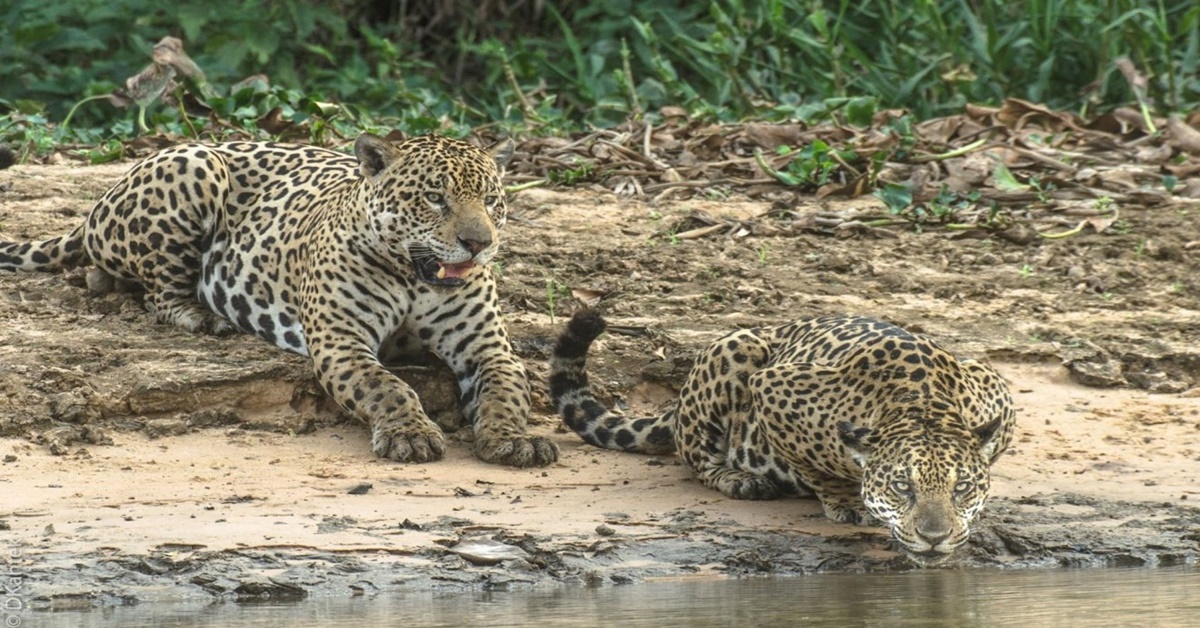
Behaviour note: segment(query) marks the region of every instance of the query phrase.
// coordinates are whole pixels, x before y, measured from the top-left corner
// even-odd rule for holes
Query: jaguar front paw
[[[738,470],[727,470],[716,480],[715,488],[728,497],[740,500],[771,500],[780,497],[782,492],[780,486],[768,478],[760,475]]]
[[[205,333],[219,337],[232,335],[239,330],[223,317],[216,314],[209,314],[202,328]]]
[[[439,460],[443,457],[445,450],[445,437],[439,428],[431,421],[424,419],[423,423],[405,422],[396,420],[375,422],[372,426],[372,450],[379,457],[396,461],[421,463]]]
[[[836,522],[857,525],[869,525],[870,518],[865,509],[840,501],[821,499],[822,504],[825,516],[829,519]]]
[[[491,436],[481,434],[476,436],[474,447],[475,454],[479,459],[489,463],[500,464],[522,468],[547,466],[557,460],[559,454],[557,446],[544,437],[499,435]]]

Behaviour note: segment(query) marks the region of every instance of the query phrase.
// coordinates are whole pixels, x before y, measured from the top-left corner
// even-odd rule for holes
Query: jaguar
[[[530,394],[526,369],[513,351],[499,306],[495,281],[490,268],[508,212],[501,174],[515,147],[509,139],[485,148],[432,134],[394,142],[365,133],[355,140],[352,154],[314,146],[269,142],[189,143],[166,148],[135,165],[95,203],[86,219],[65,235],[34,242],[0,242],[0,269],[19,271],[60,269],[91,264],[86,283],[100,294],[119,282],[142,286],[145,306],[160,323],[218,335],[243,332],[310,358],[317,382],[346,413],[369,424],[374,454],[400,462],[427,462],[445,455],[445,435],[425,413],[413,388],[384,366],[383,357],[398,351],[424,350],[439,356],[456,375],[462,412],[474,431],[474,453],[483,461],[523,467],[548,465],[558,458],[552,441],[527,434]]]
[[[604,406],[591,393],[586,364],[590,347],[606,328],[606,320],[593,308],[575,313],[558,339],[550,361],[550,395],[565,424],[592,446],[654,455],[677,452],[704,485],[735,499],[771,499],[788,495],[817,497],[827,518],[843,523],[884,525],[906,553],[920,563],[938,563],[967,541],[971,523],[982,509],[990,491],[990,468],[1010,444],[1017,418],[1005,380],[985,363],[952,355],[927,338],[887,322],[860,316],[834,315],[806,319],[782,325],[734,331],[717,340],[699,354],[672,406],[660,416],[638,417]]]

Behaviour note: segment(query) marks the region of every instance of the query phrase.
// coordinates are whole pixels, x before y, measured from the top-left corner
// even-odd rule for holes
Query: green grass
[[[545,296],[547,313],[551,324],[555,324],[556,316],[558,312],[558,307],[561,302],[571,296],[571,291],[569,286],[559,282],[553,277],[547,276],[545,279]]]
[[[138,136],[136,109],[118,109],[102,97],[79,106],[67,131],[46,139],[33,126],[60,124],[76,103],[112,92],[147,65],[153,44],[165,35],[178,35],[215,90],[202,98],[149,105],[145,122],[155,131],[187,136],[215,132],[203,123],[213,115],[236,128],[270,136],[287,134],[266,129],[269,113],[308,141],[322,142],[363,129],[401,128],[411,133],[439,131],[457,136],[484,124],[512,132],[544,134],[616,125],[630,118],[655,117],[664,106],[681,107],[700,120],[838,120],[861,125],[863,112],[904,107],[915,121],[959,111],[968,103],[994,103],[1011,96],[1083,113],[1129,104],[1157,114],[1192,110],[1200,101],[1200,6],[1192,0],[879,0],[716,0],[706,4],[663,0],[614,0],[608,3],[434,0],[418,3],[372,3],[365,0],[220,0],[171,8],[145,0],[82,0],[66,3],[14,0],[0,7],[0,76],[8,77],[0,107],[0,139],[24,143],[35,152],[61,142],[95,143]],[[258,73],[270,80],[232,93],[233,84]],[[824,156],[813,155],[816,172],[788,173],[809,179],[823,175]],[[208,111],[195,111],[199,99]]]

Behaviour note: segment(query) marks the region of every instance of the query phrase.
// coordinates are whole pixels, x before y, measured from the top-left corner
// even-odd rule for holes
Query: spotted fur
[[[365,133],[355,142],[355,156],[315,147],[268,143],[185,144],[164,150],[134,166],[93,208],[86,221],[66,235],[30,243],[0,243],[0,270],[43,270],[93,263],[88,286],[101,287],[118,278],[145,286],[147,306],[160,322],[217,334],[239,330],[311,358],[318,382],[345,411],[371,425],[373,452],[390,460],[422,462],[441,458],[445,436],[423,411],[412,388],[381,365],[379,356],[393,347],[423,347],[442,357],[457,375],[464,413],[475,429],[475,454],[484,461],[521,466],[547,465],[558,458],[552,442],[525,434],[530,397],[526,372],[510,346],[489,267],[507,214],[500,170],[513,151],[509,140],[485,150],[439,136],[418,137],[396,144]]]
[[[565,423],[592,445],[631,452],[666,453],[676,449],[703,483],[735,499],[769,499],[784,495],[817,496],[828,518],[845,523],[882,522],[906,552],[922,563],[942,559],[967,540],[971,523],[988,497],[991,466],[1011,442],[1016,417],[1006,383],[991,367],[973,360],[956,358],[930,340],[883,321],[851,316],[826,316],[779,326],[736,331],[716,341],[698,356],[675,405],[660,417],[634,418],[604,407],[589,392],[586,365],[587,350],[604,329],[604,320],[593,310],[576,313],[560,337],[551,361],[550,394]]]

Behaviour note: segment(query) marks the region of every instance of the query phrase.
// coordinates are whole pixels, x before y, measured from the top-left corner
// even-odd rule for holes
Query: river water
[[[886,627],[1051,626],[1200,626],[1200,568],[1008,571],[954,571],[930,570],[882,574],[830,574],[799,577],[729,580],[677,580],[595,588],[573,587],[511,591],[392,594],[371,597],[311,599],[295,603],[148,604],[81,612],[31,613],[21,625],[86,627],[118,625],[123,627],[242,626],[401,626],[406,627],[601,626],[877,626]]]

